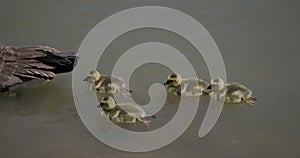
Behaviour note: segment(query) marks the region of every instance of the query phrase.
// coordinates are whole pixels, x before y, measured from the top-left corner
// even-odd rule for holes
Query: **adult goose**
[[[45,46],[16,47],[12,46],[0,45],[0,92],[5,92],[9,91],[14,90],[19,87],[25,87],[27,82],[35,79],[44,80],[50,80],[57,75],[56,74],[69,72],[73,70],[73,67],[76,60],[76,57],[73,52],[63,52],[51,47]]]

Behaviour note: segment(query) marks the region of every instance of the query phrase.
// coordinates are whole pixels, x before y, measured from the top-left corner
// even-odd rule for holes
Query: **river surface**
[[[90,134],[78,116],[75,107],[72,92],[72,77],[71,73],[59,75],[52,81],[31,87],[19,89],[21,96],[16,98],[0,97],[0,157],[29,158],[42,157],[46,158],[61,157],[121,157],[125,158],[142,157],[165,157],[180,158],[186,156],[190,157],[217,158],[225,157],[236,158],[263,158],[267,157],[280,158],[284,157],[293,158],[300,157],[299,143],[300,139],[299,93],[300,41],[299,1],[289,1],[270,0],[262,1],[258,0],[200,1],[159,0],[85,1],[64,1],[54,0],[50,1],[24,0],[15,1],[3,0],[0,6],[0,43],[8,45],[22,46],[33,45],[48,45],[61,50],[76,51],[87,33],[102,20],[111,15],[125,9],[141,6],[163,6],[173,8],[188,14],[200,22],[209,32],[217,44],[222,54],[226,68],[228,82],[239,81],[251,88],[258,99],[256,106],[249,106],[240,104],[230,105],[225,105],[219,120],[211,132],[205,138],[198,138],[198,131],[207,108],[208,98],[201,99],[196,117],[186,132],[174,142],[163,148],[155,151],[144,153],[130,153],[117,150],[103,144]],[[190,44],[179,36],[164,30],[148,28],[132,31],[114,41],[107,49],[97,68],[104,73],[109,73],[119,56],[128,49],[137,44],[154,41],[166,43],[180,50],[193,64],[199,77],[209,80],[207,67],[203,59]],[[130,82],[130,87],[134,92],[133,97],[138,104],[147,104],[150,100],[148,90],[151,84],[163,82],[170,71],[163,66],[156,64],[146,64],[136,70]],[[165,107],[156,115],[157,119],[152,121],[150,129],[154,129],[160,127],[173,117],[177,109],[178,100],[174,97],[168,97]],[[142,124],[125,127],[134,130],[147,130]]]

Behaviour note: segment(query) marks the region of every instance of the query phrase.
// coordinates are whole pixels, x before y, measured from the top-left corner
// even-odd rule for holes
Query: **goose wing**
[[[16,47],[0,45],[0,91],[6,91],[10,87],[29,81],[33,79],[39,79],[50,80],[54,77],[56,73],[68,72],[72,70],[76,57],[71,55],[68,53],[64,53],[54,48],[51,48],[47,46],[20,47]]]
[[[193,89],[199,87],[206,88],[207,86],[207,84],[204,80],[196,78],[186,78],[188,79],[184,79],[182,82],[188,86],[187,88],[189,89]]]

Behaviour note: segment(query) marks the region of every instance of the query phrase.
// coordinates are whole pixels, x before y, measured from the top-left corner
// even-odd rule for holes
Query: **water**
[[[221,116],[215,127],[206,137],[201,139],[197,138],[198,130],[203,119],[207,106],[207,97],[201,101],[196,118],[185,134],[167,147],[152,152],[135,154],[119,151],[109,147],[100,142],[91,135],[77,116],[71,92],[71,74],[60,75],[51,82],[20,90],[22,95],[19,99],[0,97],[0,122],[2,126],[0,132],[0,157],[129,157],[151,157],[161,155],[168,157],[182,157],[186,155],[193,157],[300,157],[298,147],[300,127],[299,122],[299,94],[298,90],[300,40],[298,3],[294,1],[285,2],[281,1],[242,1],[232,0],[224,2],[216,1],[208,1],[204,2],[194,1],[189,2],[169,0],[165,1],[130,0],[122,1],[75,1],[71,2],[24,0],[20,1],[2,1],[0,8],[0,43],[11,45],[48,45],[63,50],[77,50],[82,40],[92,27],[109,15],[128,8],[147,5],[154,5],[170,7],[184,12],[194,17],[209,31],[219,47],[225,62],[228,81],[241,81],[253,90],[255,95],[259,100],[254,107],[239,105],[225,105]],[[201,57],[196,54],[194,48],[178,36],[166,31],[151,29],[141,29],[129,33],[116,40],[107,50],[99,66],[103,72],[108,73],[120,54],[129,48],[141,42],[156,41],[167,43],[175,47],[185,54],[197,68],[197,74],[208,81],[207,68]],[[132,77],[131,88],[138,93],[133,96],[139,104],[147,104],[150,100],[147,94],[149,86],[154,82],[163,82],[169,70],[159,65],[149,64],[138,69]],[[164,108],[158,115],[159,119],[153,121],[151,129],[160,127],[170,119],[176,111],[176,98],[170,96]],[[134,130],[145,130],[138,125],[133,127],[125,127]]]

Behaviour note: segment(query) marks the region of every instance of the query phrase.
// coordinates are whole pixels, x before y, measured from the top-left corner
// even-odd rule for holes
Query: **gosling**
[[[189,97],[196,96],[207,95],[208,93],[206,89],[207,85],[208,85],[204,80],[197,78],[190,78],[182,79],[181,75],[173,73],[169,75],[167,81],[163,84],[167,86],[167,92],[174,96],[180,96]]]
[[[252,92],[250,89],[243,85],[239,83],[233,82],[235,83],[229,83],[225,84],[223,80],[221,78],[218,78],[211,80],[211,82],[207,89],[211,89],[210,93],[208,94],[210,95],[212,99],[223,101],[225,101],[225,103],[239,103],[243,102],[252,105],[254,105],[256,100],[258,100],[256,98],[252,96]]]
[[[100,105],[97,107],[101,107],[106,117],[110,120],[115,123],[123,123],[132,124],[137,122],[138,121],[144,124],[148,127],[149,127],[150,121],[149,121],[145,119],[146,115],[145,111],[141,108],[138,105],[129,103],[119,104],[116,103],[113,97],[109,96],[105,96],[107,97],[103,97],[100,101]]]
[[[127,88],[125,83],[124,80],[118,77],[107,75],[103,75],[99,73],[101,72],[95,71],[90,71],[86,78],[82,81],[84,81],[87,83],[91,90],[96,91],[102,93],[117,93],[117,92],[125,95],[128,96],[132,91]]]

